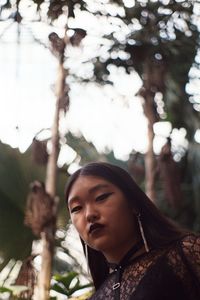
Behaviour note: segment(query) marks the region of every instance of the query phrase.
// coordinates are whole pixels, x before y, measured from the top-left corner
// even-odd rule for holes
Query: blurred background
[[[53,249],[49,255],[53,267],[49,274],[50,278],[51,299],[67,299],[77,290],[83,291],[81,285],[90,281],[82,255],[78,239],[70,223],[64,197],[64,187],[69,175],[87,162],[96,161],[106,161],[120,166],[129,171],[135,180],[157,206],[167,215],[183,226],[196,232],[200,232],[200,52],[200,1],[164,0],[87,0],[83,1],[73,0],[0,0],[0,77],[1,81],[0,100],[0,299],[33,299],[34,290],[44,253],[42,242],[42,232],[46,232],[47,225],[42,223],[38,232],[35,227],[42,215],[30,219],[28,203],[30,204],[31,184],[34,180],[45,183],[45,193],[52,199],[52,206],[48,204],[43,214],[53,210],[50,228],[54,236]],[[50,236],[46,236],[46,241],[51,244]],[[36,300],[48,300],[48,296]]]

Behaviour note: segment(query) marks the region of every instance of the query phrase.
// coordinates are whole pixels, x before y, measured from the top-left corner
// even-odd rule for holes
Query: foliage
[[[196,231],[200,232],[200,202],[199,198],[200,192],[200,144],[194,143],[190,143],[189,148],[187,154],[187,158],[186,162],[187,162],[185,170],[185,176],[184,180],[186,184],[187,190],[189,190],[188,195],[188,199],[194,199],[194,203],[193,205],[194,209],[193,228]]]
[[[158,173],[156,183],[156,189],[157,195],[156,204],[164,214],[168,216],[174,220],[179,224],[184,227],[196,232],[200,232],[200,203],[199,199],[200,189],[200,144],[192,142],[194,143],[190,143],[188,149],[186,153],[179,162],[176,162],[177,171],[178,171],[180,178],[181,189],[182,195],[180,202],[177,207],[174,207],[169,201],[163,189],[163,183]],[[136,153],[131,155],[131,159],[129,159],[129,171],[137,183],[144,191],[144,157],[141,153]],[[159,160],[159,155],[157,155],[155,160]],[[175,182],[173,173],[172,181]]]
[[[6,287],[0,287],[0,293],[4,293],[7,292],[11,293],[11,289],[10,289]]]
[[[164,109],[167,114],[165,117],[155,100],[155,112],[159,118],[168,120],[172,123],[173,127],[186,127],[189,135],[191,137],[200,124],[198,113],[194,110],[192,105],[188,100],[189,96],[184,89],[189,79],[189,72],[194,63],[198,67],[195,58],[199,45],[199,33],[197,27],[193,22],[194,18],[193,7],[194,9],[194,1],[135,1],[135,5],[127,8],[123,1],[111,1],[124,9],[123,16],[119,15],[116,16],[117,29],[112,31],[109,35],[104,36],[106,42],[110,41],[111,46],[107,54],[107,60],[100,56],[96,61],[95,77],[101,82],[106,82],[109,75],[109,67],[111,64],[125,68],[129,74],[134,68],[145,82],[147,78],[147,68],[149,65],[150,78],[149,87],[154,94],[160,92],[163,96],[162,100],[165,104]],[[108,22],[114,23],[113,16],[111,18],[108,13]],[[145,97],[145,92],[143,89],[140,94]],[[189,113],[192,118],[187,118]],[[124,35],[118,33],[124,31]]]
[[[79,296],[75,297],[71,297],[68,299],[73,300],[87,300],[91,297],[93,292],[91,290],[90,292],[86,292],[83,294]]]
[[[75,292],[82,289],[86,288],[91,287],[91,285],[90,283],[82,285],[81,286],[80,281],[78,273],[74,272],[69,272],[69,273],[62,275],[58,274],[53,276],[53,281],[55,281],[52,285],[51,289],[63,295],[70,296]]]
[[[44,176],[45,172],[44,167],[38,166],[31,160],[31,152],[29,148],[24,154],[20,154],[19,150],[11,148],[10,146],[0,143],[0,197],[0,254],[3,259],[3,262],[0,266],[1,270],[6,265],[11,258],[18,260],[22,260],[30,255],[32,243],[34,237],[32,233],[28,228],[24,226],[24,210],[30,182],[31,182],[36,178],[44,182]],[[67,177],[60,173],[59,176],[58,192],[60,197],[63,197],[64,185]],[[66,215],[65,217],[65,225],[66,223]]]
[[[50,0],[49,3],[47,15],[52,21],[55,20],[61,15],[66,12],[68,16],[73,18],[75,17],[75,13],[74,12],[75,8],[78,7],[82,10],[84,10],[86,6],[87,5],[85,1],[79,0],[64,1],[56,0]],[[41,5],[44,1],[45,0],[32,0],[37,4],[38,8],[39,10]]]
[[[157,203],[161,210],[167,215],[178,222],[178,223],[187,228],[196,232],[200,232],[200,203],[199,199],[200,185],[200,176],[199,178],[200,170],[200,159],[199,155],[200,151],[200,145],[196,143],[190,143],[186,156],[177,164],[180,172],[181,178],[181,185],[182,195],[181,202],[177,210],[170,206],[167,200],[163,194],[163,191],[160,189],[158,193],[158,199]]]
[[[134,68],[144,81],[145,80],[147,64],[151,69],[151,89],[152,93],[161,92],[163,97],[164,109],[167,115],[165,116],[155,100],[155,112],[159,118],[168,120],[173,123],[173,127],[187,127],[188,137],[192,138],[194,132],[199,125],[199,120],[198,113],[193,109],[193,105],[189,102],[185,87],[188,81],[188,73],[194,63],[198,68],[198,64],[195,58],[199,44],[199,33],[194,22],[194,1],[164,1],[160,0],[156,1],[135,1],[135,5],[131,7],[126,6],[125,2],[121,0],[116,0],[108,1],[108,5],[115,5],[116,12],[111,14],[107,8],[106,4],[102,4],[101,1],[97,1],[97,8],[93,7],[87,1],[73,0],[65,2],[61,0],[51,0],[48,2],[47,13],[49,20],[53,21],[64,15],[68,14],[69,18],[74,18],[76,9],[85,10],[103,18],[107,18],[107,23],[112,26],[111,33],[104,35],[99,46],[100,49],[107,48],[106,58],[102,54],[90,61],[95,64],[93,75],[90,79],[101,82],[109,82],[109,66],[113,64],[120,67],[124,67],[129,74]],[[40,10],[44,0],[34,0]],[[192,118],[186,118],[189,113]]]
[[[11,296],[13,300],[16,299],[20,300],[21,299],[20,296],[21,293],[27,290],[27,287],[25,286],[13,285],[11,286],[6,287],[2,286],[0,288],[0,294],[3,293],[9,293],[10,295],[9,299],[11,299]]]
[[[108,2],[116,5],[116,13],[114,14],[103,8],[98,10],[98,14],[107,19],[107,21],[111,28],[109,34],[102,35],[101,43],[99,46],[102,50],[99,55],[94,61],[95,66],[92,79],[101,83],[105,84],[109,82],[112,65],[125,69],[128,74],[135,70],[137,71],[143,81],[143,85],[138,94],[144,98],[143,106],[145,115],[148,119],[148,127],[149,149],[146,155],[145,164],[146,183],[148,195],[155,200],[155,195],[154,190],[156,166],[153,151],[153,136],[154,138],[153,126],[155,122],[165,120],[171,122],[173,128],[186,128],[187,134],[187,138],[192,141],[196,130],[200,125],[199,113],[192,104],[186,91],[186,85],[189,80],[189,72],[193,66],[199,69],[199,65],[195,59],[199,46],[199,31],[195,22],[194,9],[195,1],[134,1],[135,5],[126,5],[126,1],[115,0]],[[106,55],[103,49],[107,49]]]
[[[125,168],[126,170],[127,166],[126,162],[124,162],[115,158],[113,151],[107,151],[107,153],[102,153],[100,154],[95,147],[92,142],[88,142],[84,137],[85,136],[76,136],[69,132],[66,134],[67,144],[67,145],[71,147],[76,153],[77,155],[74,160],[80,160],[78,164],[83,165],[92,161],[107,161]]]
[[[1,143],[0,146],[0,166],[1,164],[0,173],[0,216],[0,245],[1,243],[0,254],[4,261],[2,267],[7,264],[10,258],[20,259],[24,259],[30,253],[33,236],[31,232],[23,224],[24,215],[23,208],[25,203],[26,195],[28,184],[28,179],[26,175],[27,169],[31,170],[30,165],[24,168],[24,163],[23,159],[20,159],[20,152],[12,148]]]

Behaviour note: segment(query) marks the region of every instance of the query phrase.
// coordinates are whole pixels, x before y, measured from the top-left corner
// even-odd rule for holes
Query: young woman
[[[165,217],[138,186],[127,172],[119,167],[106,163],[97,162],[89,164],[78,170],[70,177],[66,189],[66,198],[72,222],[79,234],[88,263],[96,291],[90,299],[107,300],[115,299],[152,300],[200,300],[200,237],[181,229]]]

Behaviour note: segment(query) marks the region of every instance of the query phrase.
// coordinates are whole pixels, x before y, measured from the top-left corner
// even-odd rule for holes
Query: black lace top
[[[192,300],[200,300],[200,237],[192,235],[188,235],[181,240],[174,243],[166,249],[161,249],[153,250],[135,259],[123,270],[120,281],[120,285],[115,290],[116,284],[116,272],[114,271],[110,273],[104,283],[90,299],[91,300],[113,300],[117,299],[124,300]]]

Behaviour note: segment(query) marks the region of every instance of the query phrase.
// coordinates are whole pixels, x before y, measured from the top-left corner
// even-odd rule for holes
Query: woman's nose
[[[89,223],[93,223],[99,219],[99,213],[97,209],[92,205],[88,205],[86,209],[86,218]]]

